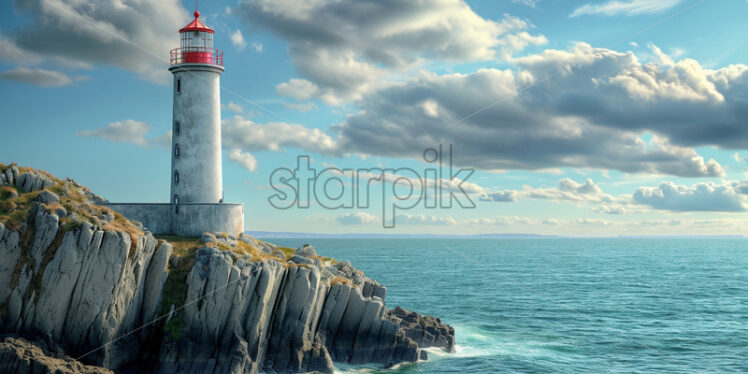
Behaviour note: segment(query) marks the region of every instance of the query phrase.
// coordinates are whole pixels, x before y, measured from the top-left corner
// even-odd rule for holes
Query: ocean
[[[457,352],[448,354],[430,349],[428,361],[387,370],[362,367],[345,367],[340,373],[633,373],[748,373],[748,239],[565,239],[295,239],[266,239],[276,244],[295,248],[304,243],[312,244],[320,255],[351,261],[354,266],[388,287],[386,304],[391,308],[397,306],[438,317],[456,329]]]

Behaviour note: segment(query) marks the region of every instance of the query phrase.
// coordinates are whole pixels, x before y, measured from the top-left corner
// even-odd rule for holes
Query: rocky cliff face
[[[356,364],[377,363],[385,366],[426,358],[421,348],[434,345],[451,351],[455,331],[433,318],[385,307],[386,289],[348,264],[317,256],[313,247],[307,245],[294,251],[250,238],[205,234],[202,239],[176,238],[157,238],[109,209],[95,204],[102,200],[71,180],[62,181],[39,171],[0,166],[0,332],[33,336],[60,347],[65,353],[83,362],[120,372],[197,373],[233,373],[333,371],[334,361]],[[14,356],[0,352],[0,365]],[[16,372],[32,372],[19,363]]]

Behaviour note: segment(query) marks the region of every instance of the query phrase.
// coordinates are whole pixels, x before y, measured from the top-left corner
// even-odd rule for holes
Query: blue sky
[[[462,233],[528,233],[588,235],[689,234],[746,234],[748,149],[748,45],[747,0],[708,1],[664,0],[575,1],[523,0],[481,1],[294,1],[232,0],[201,3],[201,19],[216,30],[215,46],[225,51],[225,72],[222,76],[225,200],[245,203],[247,230],[330,232]],[[59,176],[71,176],[113,202],[167,201],[169,195],[171,96],[168,51],[179,45],[178,29],[192,20],[193,1],[59,1],[35,0],[0,3],[0,107],[2,111],[0,160],[41,168]],[[368,208],[325,209],[315,200],[308,209],[275,209],[269,202],[271,173],[278,168],[295,166],[298,155],[309,155],[313,168],[412,168],[424,176],[423,150],[452,143],[455,166],[476,170],[461,186],[476,207],[427,209],[423,203],[397,212],[395,229],[382,228],[382,206],[392,206],[393,199],[375,198]]]

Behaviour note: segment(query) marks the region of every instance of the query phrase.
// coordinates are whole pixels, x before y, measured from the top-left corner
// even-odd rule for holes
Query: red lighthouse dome
[[[190,23],[178,31],[181,33],[189,31],[202,31],[212,33],[215,31],[208,27],[199,20],[200,15],[199,11],[195,10],[194,15],[195,19]]]
[[[170,65],[175,65],[193,63],[218,65],[223,66],[223,55],[222,51],[213,48],[213,41],[214,31],[199,20],[200,14],[197,10],[194,13],[194,20],[184,27],[179,30],[181,37],[181,47],[172,50],[170,55]]]

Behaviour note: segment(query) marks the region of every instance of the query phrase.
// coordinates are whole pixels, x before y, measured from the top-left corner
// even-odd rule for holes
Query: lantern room
[[[214,30],[208,27],[199,20],[200,15],[199,11],[195,11],[193,21],[179,30],[181,37],[180,48],[172,49],[170,57],[170,65],[175,65],[191,63],[210,64],[223,66],[223,52],[213,48],[213,42]]]

